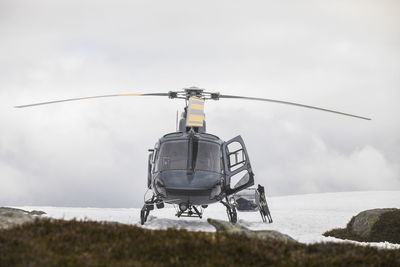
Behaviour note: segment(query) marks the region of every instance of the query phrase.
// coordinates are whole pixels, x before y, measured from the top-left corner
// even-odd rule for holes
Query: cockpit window
[[[194,144],[193,155],[193,164],[195,170],[204,170],[208,171],[221,172],[220,146],[214,143],[201,141],[195,142]],[[197,147],[195,146],[198,142]]]
[[[186,170],[190,168],[194,170],[200,170],[217,172],[221,172],[221,151],[219,145],[211,142],[201,141],[194,139],[192,144],[189,140],[170,141],[162,143],[160,149],[159,159],[157,163],[157,171],[170,170]]]
[[[188,150],[188,141],[170,141],[162,144],[160,149],[159,160],[157,164],[157,171],[170,170],[181,170],[187,168]]]

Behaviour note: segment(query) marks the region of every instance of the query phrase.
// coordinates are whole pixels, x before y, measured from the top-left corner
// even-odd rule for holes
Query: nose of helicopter
[[[219,184],[223,176],[219,173],[207,171],[196,171],[192,173],[189,173],[185,170],[168,170],[170,171],[165,171],[160,174],[159,178],[163,183],[165,187],[168,200],[176,198],[181,200],[185,198],[190,199],[190,202],[195,202],[199,201],[202,204],[210,203],[215,201],[211,201],[213,188],[215,188],[217,184]]]
[[[204,190],[211,189],[215,184],[221,180],[221,174],[215,172],[205,171],[197,171],[190,173],[184,170],[171,170],[162,172],[160,179],[164,182],[164,184],[167,189],[171,189],[194,190]]]

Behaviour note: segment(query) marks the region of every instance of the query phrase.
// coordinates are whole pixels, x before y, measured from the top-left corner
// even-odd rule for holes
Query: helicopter
[[[185,100],[185,106],[175,132],[166,134],[159,139],[153,148],[148,150],[147,189],[144,198],[144,204],[140,212],[140,221],[142,225],[146,222],[149,215],[155,206],[159,209],[164,208],[165,203],[174,205],[177,210],[176,217],[197,217],[202,218],[203,212],[210,204],[219,202],[225,206],[229,222],[237,223],[237,213],[236,208],[238,204],[235,200],[235,194],[247,189],[254,185],[254,179],[255,175],[252,168],[244,141],[240,135],[224,142],[217,136],[206,132],[206,124],[204,106],[206,100],[237,99],[260,101],[290,105],[333,113],[365,120],[372,120],[369,118],[319,107],[272,99],[244,96],[226,95],[215,92],[207,92],[203,89],[196,87],[190,87],[177,91],[170,91],[166,93],[120,94],[93,96],[67,99],[16,106],[14,108],[21,108],[72,101],[98,98],[124,96],[158,96]],[[263,221],[271,223],[272,219],[265,196],[265,188],[259,184],[254,195],[258,197],[256,202]],[[146,200],[147,192],[152,191],[152,196]]]

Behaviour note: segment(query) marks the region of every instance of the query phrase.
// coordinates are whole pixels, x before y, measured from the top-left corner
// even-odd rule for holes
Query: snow
[[[351,218],[363,210],[378,208],[400,208],[400,191],[370,191],[366,192],[348,192],[313,194],[272,197],[267,199],[274,222],[270,224],[262,223],[261,218],[258,212],[238,212],[239,223],[253,230],[275,230],[287,234],[302,243],[331,242],[348,242],[379,247],[400,249],[400,244],[393,244],[385,242],[379,243],[366,243],[351,241],[345,241],[330,237],[325,237],[321,234],[334,228],[344,228]],[[110,221],[139,226],[150,229],[164,229],[171,228],[186,229],[190,231],[205,231],[212,232],[216,229],[206,222],[208,218],[227,220],[226,210],[220,203],[211,205],[204,211],[203,218],[177,218],[175,207],[168,205],[163,209],[152,211],[145,225],[140,226],[140,208],[87,208],[53,207],[17,207],[26,210],[43,210],[48,217],[59,219],[70,219],[102,221]]]

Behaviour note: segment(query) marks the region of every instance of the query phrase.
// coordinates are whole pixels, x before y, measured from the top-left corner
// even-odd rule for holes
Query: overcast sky
[[[163,134],[174,131],[176,110],[183,108],[184,103],[178,100],[126,97],[81,101],[14,110],[14,105],[85,96],[121,93],[169,92],[193,85],[220,93],[272,98],[324,107],[373,118],[367,121],[289,106],[234,100],[211,101],[206,103],[207,131],[227,140],[240,134],[245,140],[256,177],[256,182],[265,185],[269,196],[323,192],[366,190],[400,190],[400,5],[399,1],[190,1],[40,1],[0,0],[0,205],[35,205],[117,207],[138,207],[142,205],[147,176],[147,151]]]

